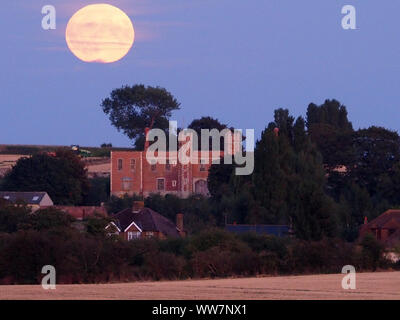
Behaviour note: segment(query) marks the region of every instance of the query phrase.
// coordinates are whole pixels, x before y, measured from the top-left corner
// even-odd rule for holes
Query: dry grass
[[[239,279],[171,281],[159,282],[145,282],[114,284],[88,285],[58,285],[56,290],[45,290],[38,286],[0,286],[0,299],[70,299],[74,300],[97,299],[125,299],[145,300],[168,299],[186,300],[193,299],[238,299],[242,300],[251,299],[262,300],[271,299],[383,299],[400,300],[400,272],[383,272],[379,273],[363,273],[357,274],[357,290],[343,290],[341,286],[342,274],[280,277],[247,278]]]
[[[0,167],[11,169],[12,166],[15,165],[18,160],[23,157],[29,157],[25,155],[6,155],[0,154]]]

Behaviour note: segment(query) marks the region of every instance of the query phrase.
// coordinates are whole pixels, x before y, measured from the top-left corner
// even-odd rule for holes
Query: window
[[[206,163],[206,161],[202,159],[200,161],[200,165],[199,170],[203,172],[206,171],[205,161]]]
[[[177,181],[176,180],[172,180],[172,187],[176,187],[177,185]]]
[[[123,159],[118,159],[118,164],[117,162],[118,169],[120,172],[123,168]]]
[[[38,201],[39,199],[39,197],[38,196],[34,196],[32,199],[32,201]]]
[[[134,231],[136,232],[128,232],[127,236],[127,240],[129,241],[131,240],[140,238],[141,233],[138,231]]]
[[[156,171],[156,164],[151,164],[151,171],[154,172]]]
[[[122,187],[123,191],[130,191],[132,187],[132,178],[127,177],[123,177],[125,178],[122,178]]]
[[[160,191],[164,191],[165,189],[165,180],[162,178],[158,179],[157,180],[157,190]]]
[[[146,235],[146,237],[150,238],[154,236],[154,233],[152,232],[147,232]]]
[[[133,173],[136,169],[136,161],[135,159],[131,159],[130,162],[130,169]]]
[[[169,159],[167,159],[166,162],[166,170],[169,171],[171,170],[171,167]]]

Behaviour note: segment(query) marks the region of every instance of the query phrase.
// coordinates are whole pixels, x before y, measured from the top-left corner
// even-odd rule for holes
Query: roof
[[[105,217],[107,216],[107,211],[105,207],[93,206],[54,206],[52,207],[60,210],[70,215],[79,220],[81,220],[88,217],[95,216],[96,213]]]
[[[3,191],[5,192],[0,192],[0,198],[4,199],[13,203],[17,202],[18,201],[22,201],[30,205],[39,205],[47,194],[46,192],[13,192]]]
[[[227,231],[240,234],[243,233],[255,232],[257,234],[272,235],[280,237],[285,236],[289,234],[290,227],[287,225],[226,225],[225,228]]]
[[[363,225],[364,229],[366,227],[370,229],[377,228],[389,228],[389,225],[395,225],[400,224],[400,210],[388,210],[382,214],[365,225]]]
[[[179,232],[175,224],[170,220],[158,213],[154,211],[149,208],[143,208],[137,212],[133,212],[131,208],[128,208],[118,213],[113,216],[119,229],[123,232],[128,227],[134,222],[143,232],[161,232],[166,236],[177,237],[179,236]]]
[[[390,246],[393,246],[399,242],[400,238],[400,210],[393,210],[393,209],[385,212],[379,216],[368,223],[361,226],[360,231],[360,237],[362,238],[367,232],[371,232],[375,229],[390,229],[395,231],[391,234],[385,239],[385,243]]]

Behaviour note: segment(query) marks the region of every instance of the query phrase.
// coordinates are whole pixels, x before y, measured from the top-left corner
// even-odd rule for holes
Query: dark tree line
[[[233,235],[220,229],[210,228],[184,238],[172,238],[164,240],[144,239],[128,242],[106,234],[104,228],[110,220],[99,217],[95,217],[82,221],[76,221],[62,212],[52,209],[37,211],[33,213],[25,206],[15,206],[0,200],[0,284],[39,284],[42,278],[41,270],[44,265],[51,265],[55,267],[57,284],[72,283],[96,283],[118,281],[175,279],[266,275],[278,275],[306,273],[338,273],[344,264],[352,264],[359,270],[372,270],[396,266],[382,258],[383,247],[372,238],[367,238],[358,246],[336,239],[326,239],[317,242],[286,238],[277,238],[253,234]]]
[[[365,217],[372,219],[387,209],[400,206],[400,140],[397,132],[375,126],[355,131],[347,116],[347,108],[335,100],[328,100],[322,105],[309,104],[306,120],[299,116],[296,120],[287,109],[275,110],[274,119],[261,134],[261,138],[257,141],[255,151],[255,170],[251,177],[234,177],[233,165],[215,166],[211,168],[208,182],[213,201],[230,220],[240,223],[275,224],[284,223],[292,225],[298,238],[317,240],[327,237],[340,236],[348,240],[355,240],[358,235],[358,230]]]

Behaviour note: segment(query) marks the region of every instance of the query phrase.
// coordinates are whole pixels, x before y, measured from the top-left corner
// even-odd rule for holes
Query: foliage
[[[220,132],[228,127],[227,126],[227,125],[220,123],[218,120],[211,117],[201,117],[200,119],[196,119],[192,121],[188,127],[189,129],[193,129],[197,133],[198,137],[198,145],[199,149],[204,150],[204,146],[202,146],[201,141],[201,133],[202,129],[206,129],[210,130],[215,129],[219,131]],[[212,150],[212,140],[210,136],[209,143],[209,150]],[[220,142],[220,146],[223,146],[224,140],[225,139],[221,137]]]
[[[358,250],[358,245],[346,243],[339,239],[325,239],[317,242],[258,235],[254,233],[236,235],[217,228],[209,228],[184,238],[169,238],[165,240],[151,239],[140,239],[128,242],[115,237],[107,236],[104,229],[110,219],[97,216],[89,218],[82,222],[86,228],[82,230],[65,214],[54,209],[39,210],[32,214],[25,206],[11,206],[3,201],[0,207],[0,215],[2,219],[0,238],[0,284],[39,284],[42,278],[41,269],[43,265],[53,265],[57,271],[57,283],[94,283],[116,281],[154,280],[210,277],[251,276],[262,274],[324,273],[340,271],[342,266],[348,264],[355,265],[359,271],[391,266],[382,256],[383,250],[374,239],[362,240],[362,251]],[[18,219],[14,220],[6,219],[7,213],[15,215]]]
[[[88,184],[89,182],[89,189],[87,194],[84,200],[85,205],[90,206],[99,206],[103,203],[105,203],[109,201],[110,188],[110,178],[108,177],[98,177],[90,179],[89,178]]]
[[[135,140],[135,149],[142,150],[144,146],[144,135],[146,126],[150,129],[157,128],[167,130],[169,126],[168,120],[171,115],[172,111],[180,109],[180,103],[164,88],[139,85],[135,85],[131,87],[127,86],[111,91],[110,97],[103,100],[101,106],[105,114],[107,114],[113,126],[122,131],[131,139]]]
[[[368,233],[364,237],[361,242],[362,249],[363,265],[375,271],[379,266],[383,264],[384,260],[382,254],[383,256],[384,249],[383,245],[378,241],[377,241],[373,235]]]
[[[56,205],[81,205],[88,193],[89,187],[85,166],[77,156],[70,151],[61,149],[56,152],[56,156],[52,156],[45,154],[37,154],[27,158],[21,158],[9,173],[4,178],[3,188],[9,191],[43,191],[47,192]]]
[[[107,201],[105,205],[109,214],[114,214],[119,212],[127,208],[132,208],[134,201],[142,200],[142,197],[138,195],[128,196],[130,195],[126,194],[123,197],[119,197],[113,196]]]

